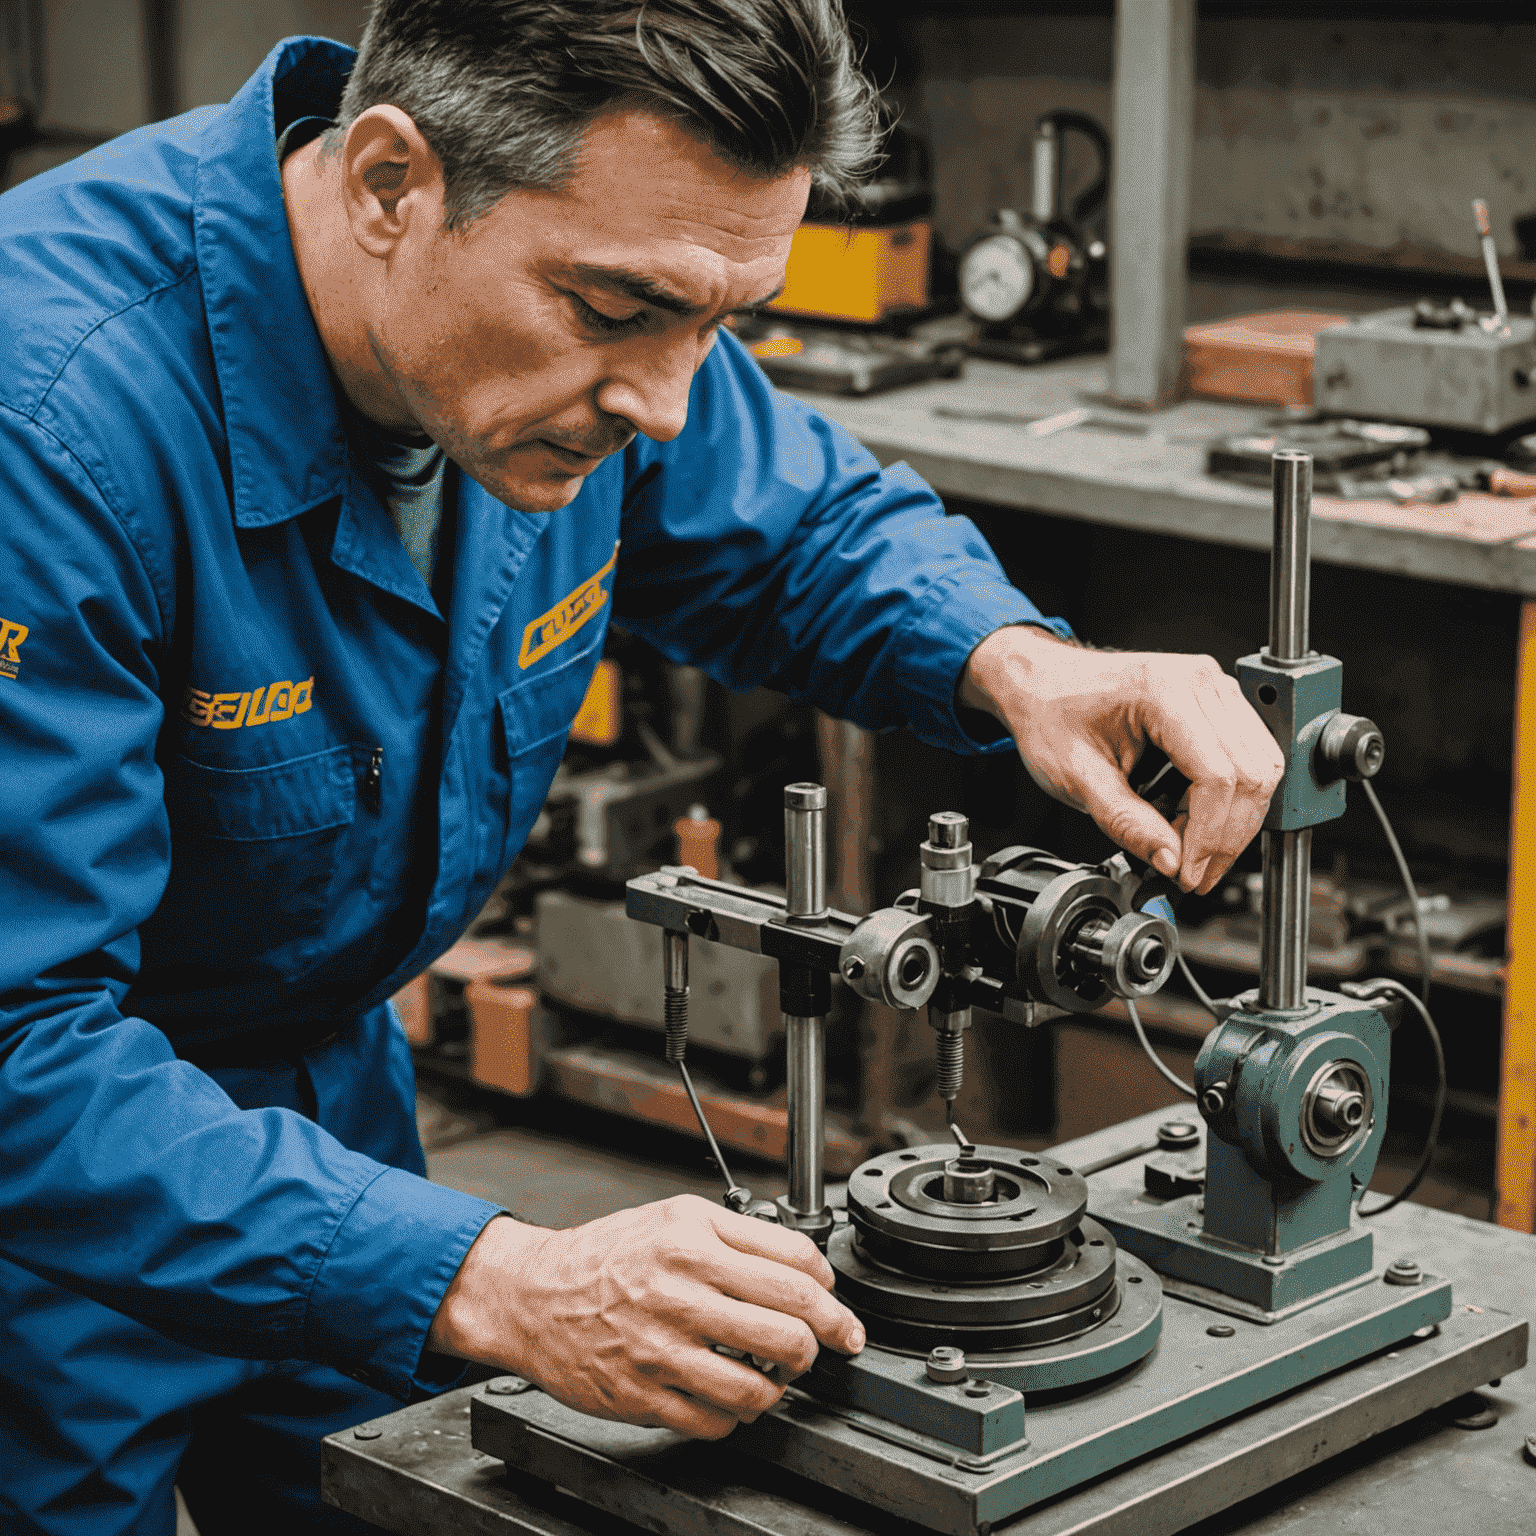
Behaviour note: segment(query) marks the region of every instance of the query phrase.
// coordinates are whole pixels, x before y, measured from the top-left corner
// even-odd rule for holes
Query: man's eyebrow
[[[576,279],[683,317],[702,317],[706,310],[648,276],[623,269],[577,262],[570,270]],[[727,313],[736,314],[748,312],[770,302],[784,291],[785,283],[781,282],[770,294],[735,307]]]

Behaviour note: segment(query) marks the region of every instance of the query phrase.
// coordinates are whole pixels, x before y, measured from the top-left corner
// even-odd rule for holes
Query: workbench
[[[964,376],[863,398],[802,396],[855,435],[884,465],[903,460],[945,497],[1121,528],[1258,550],[1269,548],[1272,515],[1270,494],[1205,475],[1205,439],[1253,429],[1272,409],[1192,399],[1153,414],[1117,409],[1108,397],[1109,363],[1091,356],[1025,369],[979,360],[968,361]],[[1316,561],[1518,595],[1523,599],[1517,654],[1508,918],[1510,960],[1505,976],[1502,1060],[1497,1127],[1497,1221],[1522,1232],[1536,1231],[1536,501],[1465,492],[1455,503],[1433,506],[1315,497],[1311,552]],[[1035,436],[1029,425],[1087,406],[1101,422]]]
[[[1299,1536],[1327,1528],[1341,1536],[1445,1536],[1470,1532],[1536,1532],[1536,1460],[1526,1456],[1527,1436],[1536,1446],[1536,1371],[1518,1370],[1476,1393],[1378,1434],[1357,1400],[1370,1375],[1394,1371],[1401,1365],[1395,1352],[1365,1361],[1163,1453],[1039,1506],[998,1529],[1010,1536],[1166,1536],[1181,1528],[1196,1536]],[[631,1518],[623,1519],[508,1469],[469,1444],[470,1400],[503,1382],[460,1389],[327,1438],[322,1449],[325,1499],[390,1531],[422,1536],[629,1536],[639,1528],[699,1536],[898,1536],[898,1521],[844,1502],[811,1509],[785,1494],[785,1476],[752,1476],[749,1462],[730,1458],[728,1443],[677,1442],[633,1469],[618,1455],[611,1486],[588,1491]],[[1457,1305],[1527,1317],[1533,1302],[1536,1238],[1407,1203],[1372,1222],[1382,1257],[1417,1257],[1451,1280]],[[1252,1462],[1225,1471],[1222,1442],[1255,1418],[1263,1419],[1265,1468],[1278,1484],[1256,1494]],[[657,1477],[701,1492],[686,1530],[678,1526]],[[1056,1150],[1085,1167],[1114,1132],[1101,1132]],[[1165,1488],[1175,1477],[1179,1497],[1146,1504],[1154,1479]],[[615,1428],[615,1441],[659,1435]],[[1457,1329],[1455,1312],[1443,1328],[1449,1340]]]

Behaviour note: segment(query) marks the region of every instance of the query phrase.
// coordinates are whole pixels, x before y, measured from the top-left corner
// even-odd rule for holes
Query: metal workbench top
[[[1526,1368],[1481,1392],[1498,1421],[1481,1430],[1456,1427],[1445,1412],[1420,1415],[1333,1456],[1325,1445],[1307,1446],[1287,1480],[1249,1497],[1240,1474],[1225,1495],[1239,1501],[1187,1528],[1189,1536],[1307,1536],[1322,1529],[1339,1536],[1462,1536],[1462,1532],[1536,1536],[1536,1466],[1522,1454],[1526,1436],[1536,1436],[1536,1369]],[[637,1528],[503,1467],[469,1445],[470,1396],[480,1388],[464,1388],[325,1441],[324,1478],[327,1498],[391,1531],[417,1536],[512,1536],[633,1536]],[[1536,1238],[1408,1203],[1374,1221],[1380,1257],[1413,1256],[1453,1282],[1456,1306],[1482,1307],[1528,1318],[1536,1302]],[[889,1536],[890,1518],[848,1505],[833,1513],[797,1505],[779,1488],[742,1486],[727,1489],[714,1530],[780,1536]],[[1012,1536],[1058,1536],[1077,1527],[1074,1492],[998,1528]],[[1101,1132],[1057,1150],[1077,1164],[1090,1166]],[[1083,1505],[1103,1506],[1118,1474],[1083,1489]],[[1145,1116],[1150,1123],[1174,1111]]]
[[[1146,416],[1116,409],[1107,403],[1108,367],[1101,356],[1026,368],[980,360],[968,361],[964,376],[862,398],[801,395],[863,442],[883,464],[905,460],[944,496],[1255,549],[1270,547],[1270,494],[1206,476],[1200,438],[1250,429],[1268,410],[1194,399]],[[1536,502],[1464,493],[1458,502],[1437,508],[1316,498],[1313,557],[1331,563],[1536,596]],[[1082,427],[1045,436],[1032,436],[1023,424],[981,416],[1046,417],[1087,405],[1126,423],[1145,424],[1147,436]]]

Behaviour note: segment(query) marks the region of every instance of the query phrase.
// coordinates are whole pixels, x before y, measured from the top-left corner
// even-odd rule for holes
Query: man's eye
[[[620,333],[634,328],[644,317],[646,311],[640,310],[629,316],[616,318],[603,313],[574,293],[568,293],[579,320],[591,330],[604,334]]]

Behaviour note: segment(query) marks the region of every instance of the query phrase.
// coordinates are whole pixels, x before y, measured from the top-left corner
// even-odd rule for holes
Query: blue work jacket
[[[815,411],[776,393],[741,347],[724,334],[694,381],[686,430],[667,445],[641,438],[593,471],[571,507],[545,516],[511,510],[450,469],[448,569],[435,601],[350,455],[333,383],[291,251],[274,141],[292,119],[334,115],[353,54],[333,42],[296,38],[279,45],[233,101],[128,134],[0,198],[0,1256],[200,1348],[229,1356],[317,1359],[407,1394],[440,1294],[493,1207],[352,1149],[295,1109],[240,1105],[196,1062],[236,1041],[341,1027],[370,1013],[455,941],[516,855],[546,795],[611,617],[736,690],[766,684],[876,730],[907,723],[929,742],[982,751],[956,717],[953,691],[971,648],[993,629],[1041,616],[1008,582],[982,539],[903,466],[887,470]]]

